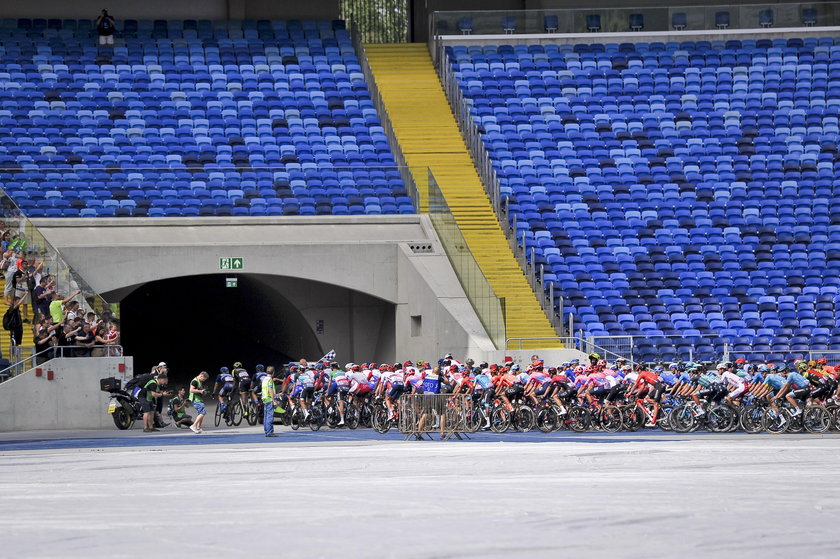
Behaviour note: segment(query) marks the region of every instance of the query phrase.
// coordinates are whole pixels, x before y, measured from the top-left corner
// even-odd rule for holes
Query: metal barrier
[[[430,433],[440,433],[441,440],[446,440],[453,437],[460,439],[467,433],[472,432],[468,419],[472,407],[470,398],[465,395],[437,394],[413,394],[402,396],[399,401],[399,428],[401,433],[406,434],[406,439],[423,440],[425,434],[431,440]]]
[[[814,350],[808,352],[808,361],[816,360],[821,358],[825,358],[828,365],[833,366],[840,365],[840,350]]]
[[[7,380],[43,363],[55,358],[68,358],[77,357],[76,352],[83,349],[105,348],[105,354],[101,357],[117,357],[123,355],[123,349],[121,345],[112,345],[108,346],[94,346],[91,348],[83,348],[79,346],[54,346],[20,359],[4,369],[0,370],[0,382]]]

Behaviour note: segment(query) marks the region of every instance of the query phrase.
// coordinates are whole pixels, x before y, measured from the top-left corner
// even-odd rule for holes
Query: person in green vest
[[[156,399],[171,395],[171,392],[164,391],[164,388],[168,382],[168,377],[164,372],[151,379],[144,385],[142,390],[139,395],[143,414],[144,432],[159,431],[154,426],[154,419],[157,406],[157,400]]]
[[[265,374],[261,380],[261,399],[263,404],[264,424],[265,437],[278,437],[274,432],[274,426],[273,422],[274,418],[275,392],[274,379],[271,375]]]
[[[176,396],[170,400],[170,405],[171,415],[177,427],[187,427],[193,423],[192,417],[186,414],[186,408],[189,404],[189,402],[186,398],[186,390],[184,387],[180,387]]]
[[[189,427],[194,433],[198,434],[203,432],[202,425],[206,412],[205,406],[203,401],[203,397],[207,392],[204,384],[209,377],[207,371],[202,371],[190,382],[189,395],[189,399],[196,411],[197,416],[194,423]]]

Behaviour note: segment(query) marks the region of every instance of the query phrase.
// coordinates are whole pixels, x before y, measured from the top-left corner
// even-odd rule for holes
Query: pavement
[[[112,430],[0,433],[0,508],[3,512],[2,557],[46,557],[235,556],[265,552],[282,557],[388,557],[411,558],[469,557],[787,557],[795,553],[810,557],[837,557],[840,552],[840,492],[837,481],[840,434],[815,435],[677,434],[646,430],[635,433],[478,433],[463,441],[406,441],[396,431],[382,436],[370,430],[278,430],[280,437],[266,440],[259,427],[209,428],[203,436],[170,428],[157,433]]]

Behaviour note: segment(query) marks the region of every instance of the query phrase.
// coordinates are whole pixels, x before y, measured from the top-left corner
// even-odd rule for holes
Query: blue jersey
[[[803,376],[798,373],[789,373],[787,380],[788,383],[793,385],[796,389],[802,389],[810,386],[809,381]]]
[[[780,375],[771,374],[764,378],[764,382],[776,391],[782,388],[786,383],[786,379]]]
[[[220,374],[217,378],[217,383],[233,383],[234,379],[233,375],[229,374],[230,373],[226,373],[224,374]]]
[[[475,377],[475,384],[483,389],[488,389],[493,387],[492,381],[488,375],[484,374],[480,374]]]
[[[664,372],[660,375],[660,379],[666,386],[674,386],[677,382],[677,377],[673,374],[669,372]]]
[[[681,383],[685,383],[690,384],[692,381],[690,374],[687,372],[682,372],[679,376],[677,380]]]

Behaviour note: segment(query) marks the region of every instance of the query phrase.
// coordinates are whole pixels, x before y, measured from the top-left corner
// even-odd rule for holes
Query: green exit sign
[[[229,288],[236,288],[238,285],[238,279],[234,277],[232,278],[226,278],[225,283],[226,287]]]
[[[219,270],[244,270],[244,258],[240,257],[219,257]]]

